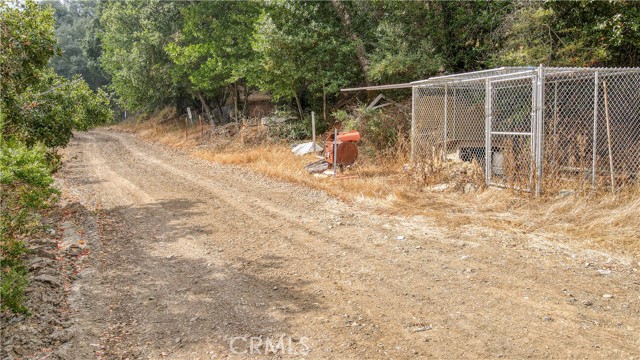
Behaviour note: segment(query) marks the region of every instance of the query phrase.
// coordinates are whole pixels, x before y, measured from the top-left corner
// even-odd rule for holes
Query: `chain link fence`
[[[472,162],[483,169],[487,185],[515,188],[525,191],[555,193],[562,191],[611,191],[616,192],[640,189],[640,68],[557,68],[541,67],[509,67],[470,73],[437,77],[413,83],[412,143],[411,151],[412,159],[418,163],[441,162]]]

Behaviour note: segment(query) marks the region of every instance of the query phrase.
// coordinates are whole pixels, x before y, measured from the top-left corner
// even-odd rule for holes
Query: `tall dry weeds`
[[[562,197],[546,195],[539,198],[521,192],[492,188],[484,189],[484,173],[481,165],[476,162],[465,164],[444,159],[434,150],[429,160],[407,169],[408,149],[396,157],[378,155],[371,157],[364,153],[355,166],[344,171],[350,177],[341,181],[309,175],[303,168],[305,164],[318,159],[313,155],[299,157],[292,154],[288,145],[277,141],[269,141],[259,144],[243,144],[239,136],[201,135],[196,131],[187,142],[184,138],[184,128],[179,121],[163,120],[155,116],[151,121],[134,124],[119,124],[117,129],[133,132],[144,139],[190,150],[193,156],[220,163],[242,166],[274,178],[325,191],[345,201],[365,197],[380,205],[380,211],[410,215],[425,215],[435,220],[438,225],[454,229],[465,226],[488,227],[502,230],[532,232],[560,241],[585,244],[596,248],[634,255],[640,255],[640,187],[636,185],[632,191],[614,196],[589,193],[583,194],[577,193]],[[428,184],[451,183],[446,191],[431,191]],[[577,150],[576,162],[583,163],[585,146]],[[463,193],[466,183],[478,184],[471,193]]]

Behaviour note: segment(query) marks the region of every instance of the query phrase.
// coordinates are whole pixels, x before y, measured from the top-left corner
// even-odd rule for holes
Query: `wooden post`
[[[204,131],[203,126],[203,122],[202,115],[197,116],[199,117],[200,126],[201,132],[201,136],[203,136]]]
[[[606,80],[603,80],[604,101],[605,105],[605,112],[606,126],[608,146],[610,172],[611,188],[612,194],[615,194],[614,170],[613,165],[612,145],[610,129],[610,125],[609,110],[608,101],[607,84]]]
[[[192,126],[193,126],[193,118],[191,110],[188,106],[187,108],[187,111],[189,120]]]

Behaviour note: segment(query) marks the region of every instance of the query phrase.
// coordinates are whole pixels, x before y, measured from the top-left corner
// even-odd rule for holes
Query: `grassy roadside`
[[[200,133],[200,128],[194,127],[189,129],[189,136],[186,140],[184,123],[158,115],[139,123],[128,122],[117,125],[114,129],[133,133],[145,140],[188,151],[192,156],[219,163],[242,166],[274,178],[322,190],[347,202],[355,201],[364,203],[382,213],[409,215],[425,215],[441,226],[469,231],[480,228],[531,233],[569,245],[576,244],[587,246],[593,249],[634,256],[640,255],[640,196],[615,197],[605,196],[592,197],[576,195],[534,198],[528,195],[507,190],[489,188],[465,193],[462,186],[454,186],[442,191],[436,186],[427,186],[414,171],[405,169],[406,159],[401,156],[397,158],[372,158],[366,155],[360,158],[358,164],[345,172],[346,178],[338,180],[314,176],[307,173],[303,166],[317,159],[312,155],[297,157],[291,153],[289,144],[278,140],[256,141],[246,141],[246,133],[222,134]],[[469,177],[479,176],[471,170],[458,170],[457,183],[464,184]]]

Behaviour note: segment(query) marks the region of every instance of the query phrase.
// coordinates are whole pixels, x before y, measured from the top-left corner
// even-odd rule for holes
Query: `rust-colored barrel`
[[[337,147],[337,163],[344,166],[353,164],[357,158],[358,154],[358,150],[356,144],[352,142],[338,142]],[[333,163],[334,159],[333,154],[333,141],[327,141],[325,148],[325,160],[330,163]]]
[[[360,141],[360,133],[356,130],[350,130],[352,131],[338,133],[337,148],[337,163],[344,166],[353,164],[357,158],[358,154],[358,150],[355,142]],[[327,138],[325,145],[325,160],[330,163],[333,163],[334,159],[333,154],[333,142],[334,134],[330,134]]]
[[[360,133],[356,130],[352,130],[348,132],[346,132],[338,133],[338,139],[344,142],[356,142],[360,140]]]
[[[356,142],[360,140],[360,133],[356,130],[350,130],[352,131],[344,132],[339,132],[338,135],[338,140],[344,142]],[[332,133],[327,136],[326,141],[333,141],[334,134]]]
[[[337,157],[337,163],[340,165],[351,165],[356,161],[358,154],[358,149],[355,143],[351,142],[344,142],[338,144]]]

